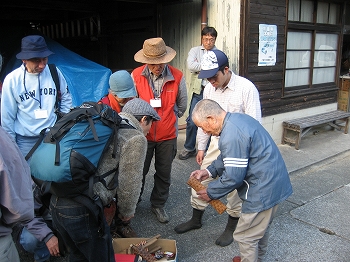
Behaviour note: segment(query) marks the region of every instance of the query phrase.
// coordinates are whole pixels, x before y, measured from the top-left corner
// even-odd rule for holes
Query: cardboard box
[[[349,106],[350,98],[350,76],[341,76],[339,82],[338,101],[338,110],[349,112],[350,108]]]
[[[172,260],[167,260],[165,257],[156,261],[163,262],[177,262],[177,251],[176,242],[175,240],[165,239],[160,239],[159,237],[155,243],[148,247],[149,251],[150,250],[154,247],[159,246],[162,248],[161,251],[166,252],[166,251],[171,252],[175,254],[175,258]],[[114,253],[118,253],[125,254],[125,250],[129,248],[131,244],[137,244],[141,242],[141,241],[145,241],[149,238],[115,238],[117,239],[113,239],[113,245]]]
[[[338,91],[338,110],[349,112],[349,102],[350,100],[349,95],[349,91],[340,91],[342,90]]]
[[[340,87],[339,87],[340,89],[338,90],[343,91],[349,91],[350,87],[350,76],[341,76],[340,79],[339,83]]]

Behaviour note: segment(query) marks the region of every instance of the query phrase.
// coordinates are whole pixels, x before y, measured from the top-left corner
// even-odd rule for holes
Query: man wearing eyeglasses
[[[247,114],[261,122],[261,111],[258,91],[253,83],[247,79],[237,75],[230,70],[227,56],[221,50],[212,50],[203,55],[201,66],[201,70],[198,76],[199,79],[207,79],[208,83],[205,87],[203,94],[203,99],[210,99],[216,101],[225,111],[230,113],[237,112]],[[215,243],[220,246],[227,246],[233,242],[233,234],[240,216],[242,202],[238,195],[236,189],[227,195],[227,205],[228,221],[224,231]],[[218,147],[219,136],[211,136],[199,128],[197,133],[198,151],[196,158],[198,164],[201,165],[201,169],[206,169],[220,154]],[[200,228],[202,225],[201,221],[205,209],[208,203],[200,199],[195,191],[192,188],[191,205],[193,208],[193,214],[190,220],[175,227],[175,231],[180,234],[191,230]],[[201,182],[207,186],[214,178],[209,178]],[[210,142],[208,149],[206,150],[209,138]]]
[[[192,156],[196,156],[196,146],[197,126],[193,122],[191,118],[192,111],[194,107],[203,97],[203,92],[205,85],[209,82],[205,79],[199,79],[198,75],[201,69],[201,63],[203,55],[207,53],[210,50],[218,50],[215,46],[215,42],[217,37],[217,32],[214,27],[204,27],[201,32],[201,39],[202,45],[191,48],[188,54],[187,63],[187,68],[191,71],[191,75],[190,84],[188,90],[188,104],[187,108],[189,108],[186,127],[186,139],[184,145],[184,149],[179,155],[179,160],[185,160]]]

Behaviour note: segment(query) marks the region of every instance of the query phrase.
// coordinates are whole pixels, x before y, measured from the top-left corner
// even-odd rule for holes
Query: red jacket
[[[107,105],[111,107],[114,110],[119,113],[121,112],[121,108],[117,101],[114,99],[112,94],[109,94],[107,95],[100,100],[99,99],[98,103],[102,103]]]
[[[165,76],[160,97],[162,106],[158,108],[154,108],[157,112],[161,119],[158,121],[153,122],[150,131],[147,136],[147,140],[150,141],[156,142],[173,139],[177,137],[177,115],[175,111],[177,97],[179,89],[179,85],[183,75],[181,71],[169,65],[167,65],[170,70],[171,75]],[[133,70],[132,74],[135,84],[137,92],[139,97],[149,103],[151,99],[154,99],[153,91],[149,84],[147,76],[142,72],[145,70],[146,64]]]

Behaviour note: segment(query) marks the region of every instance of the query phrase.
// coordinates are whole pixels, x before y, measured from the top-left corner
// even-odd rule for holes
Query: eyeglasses
[[[203,37],[202,40],[204,42],[216,43],[215,42],[216,38],[207,38]]]

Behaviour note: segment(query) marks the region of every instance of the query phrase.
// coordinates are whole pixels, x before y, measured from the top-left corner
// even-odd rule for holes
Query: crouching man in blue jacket
[[[214,100],[204,99],[197,104],[192,113],[192,121],[206,133],[215,136],[220,136],[219,143],[220,154],[207,169],[194,171],[190,174],[201,181],[209,177],[220,178],[210,182],[207,188],[197,192],[199,198],[208,201],[215,199],[219,199],[235,189],[237,189],[239,195],[242,200],[242,211],[236,229],[233,234],[234,240],[239,243],[240,257],[236,256],[233,261],[252,262],[261,261],[267,249],[269,227],[277,210],[278,204],[287,199],[292,193],[292,187],[284,161],[278,148],[268,133],[260,123],[251,117],[245,114],[225,112]]]

